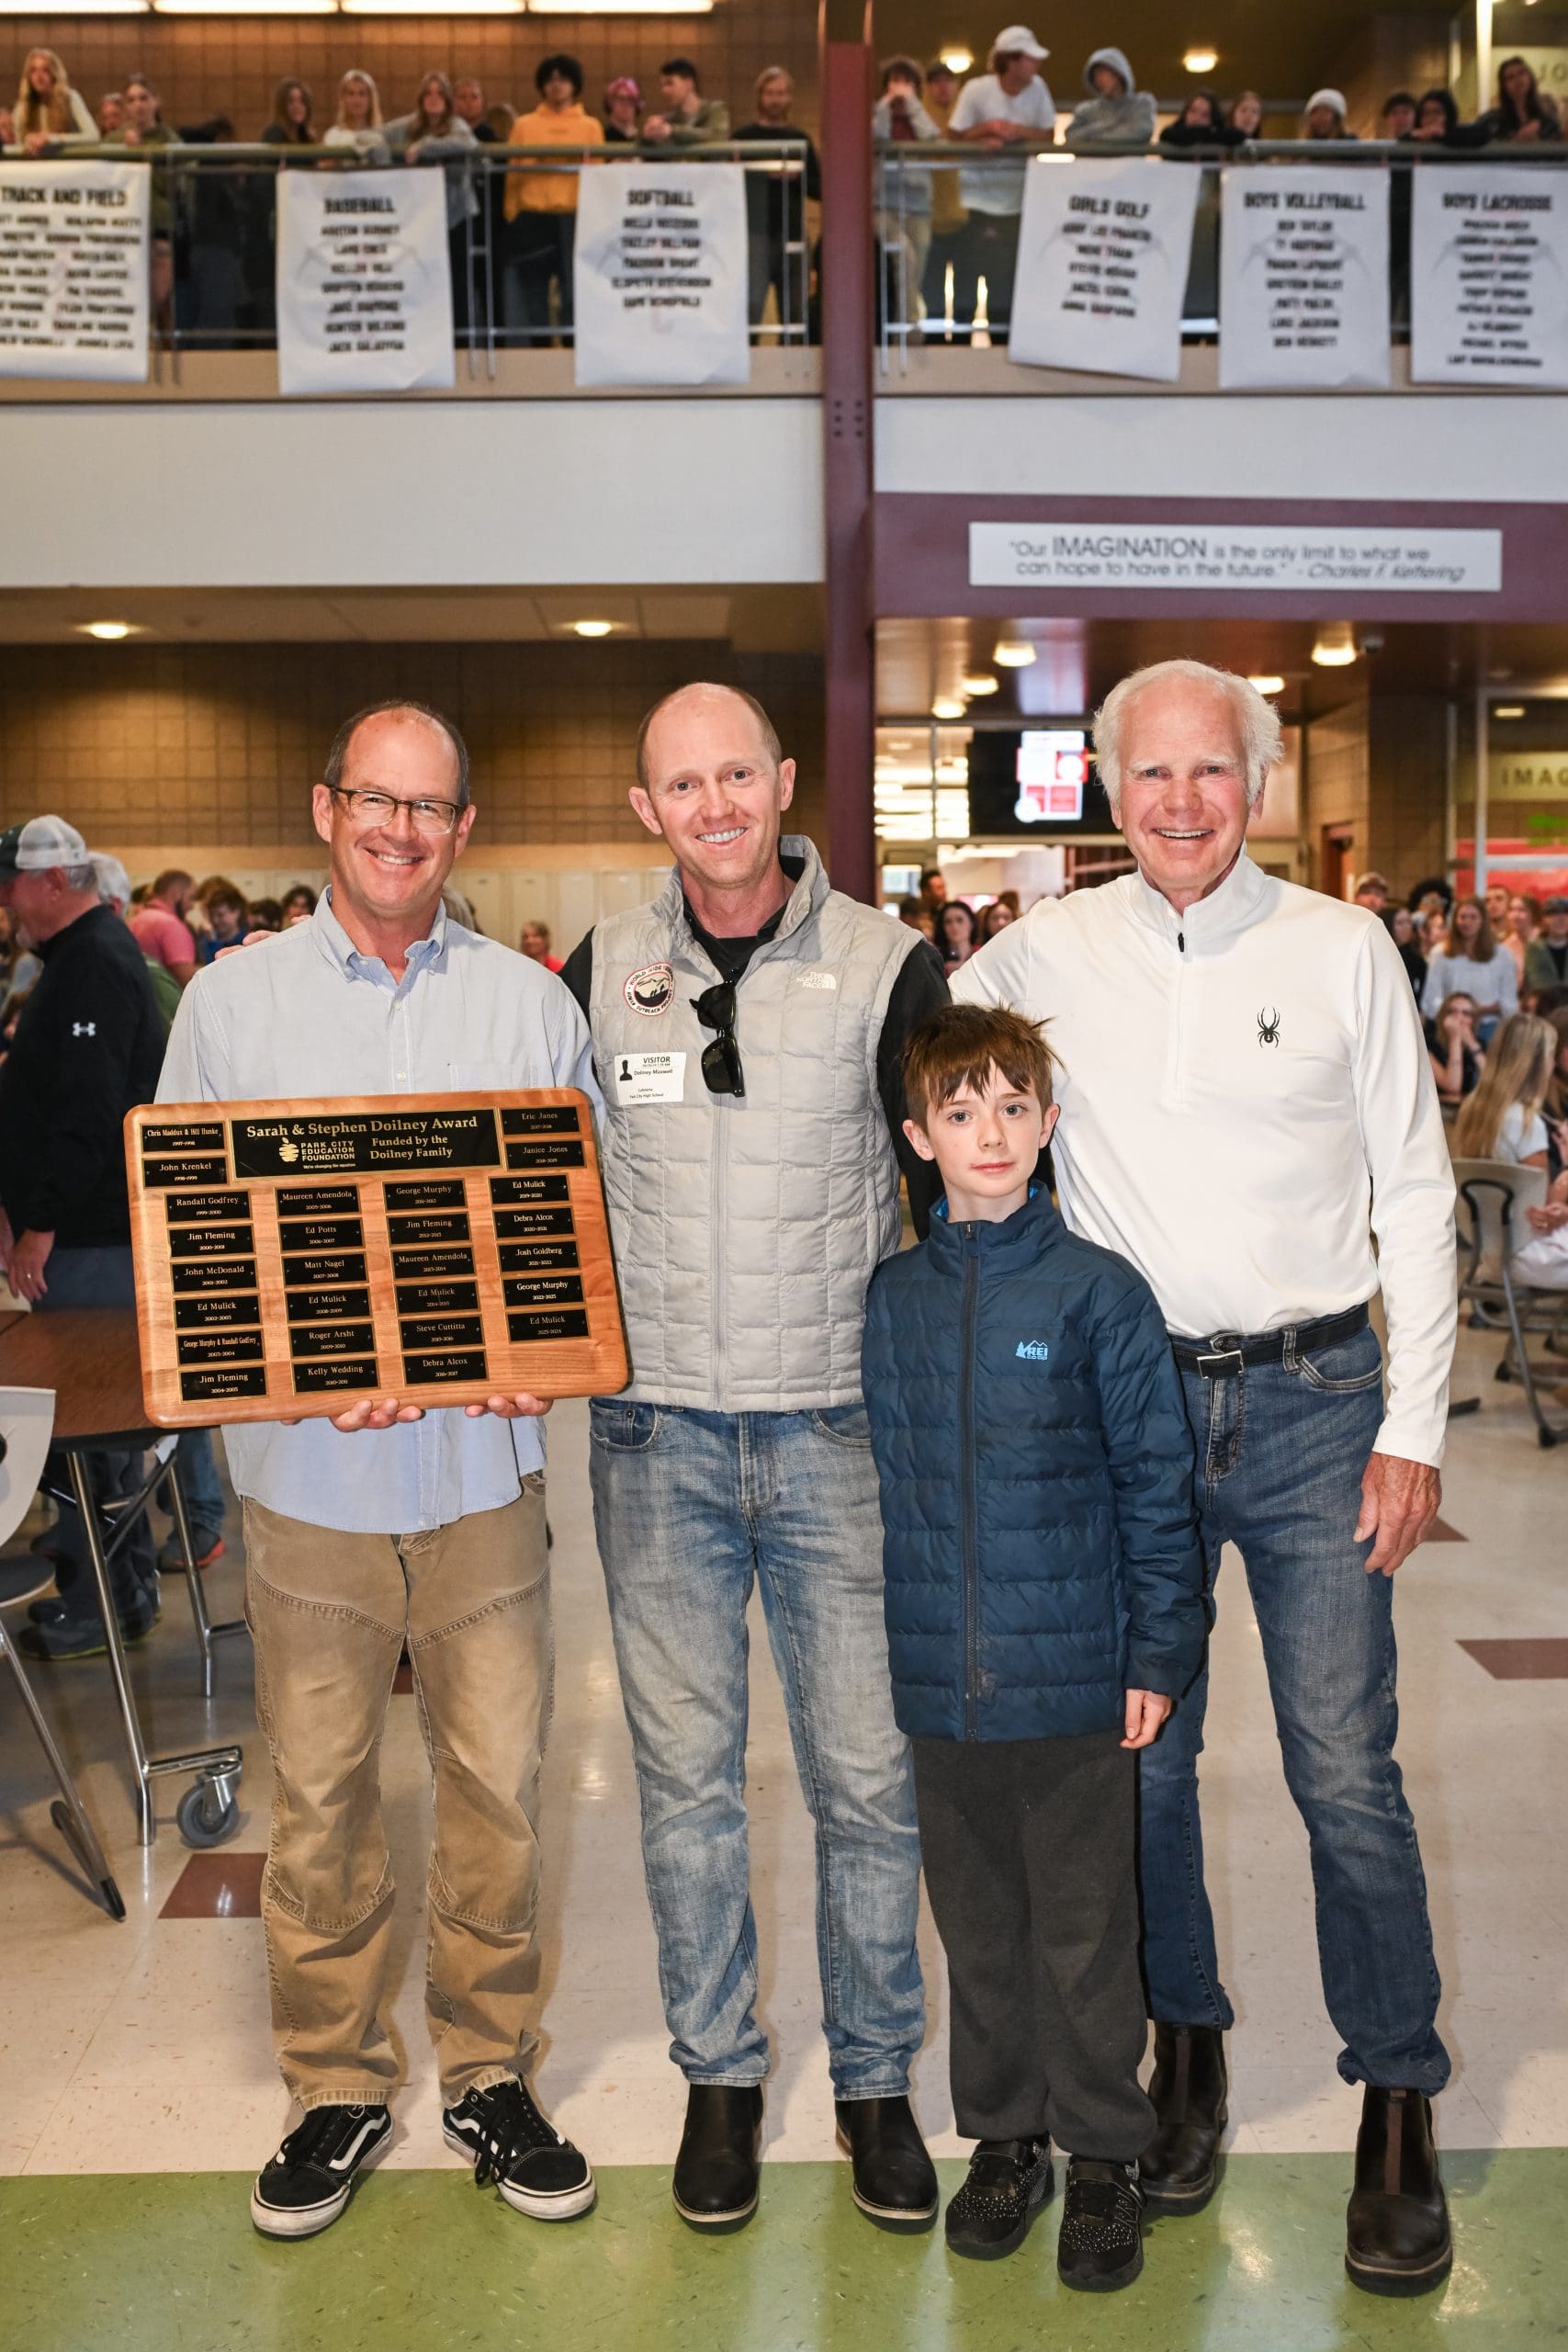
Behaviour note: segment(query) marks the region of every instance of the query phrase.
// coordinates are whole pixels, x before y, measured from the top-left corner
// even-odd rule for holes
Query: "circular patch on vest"
[[[667,962],[641,967],[629,975],[624,985],[624,995],[628,1006],[639,1014],[653,1016],[665,1012],[675,998],[672,967]]]

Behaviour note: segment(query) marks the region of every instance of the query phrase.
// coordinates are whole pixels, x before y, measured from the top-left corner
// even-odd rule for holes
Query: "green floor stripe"
[[[512,2213],[459,2173],[382,2172],[367,2177],[345,2217],[321,2238],[292,2247],[261,2241],[248,2223],[248,2178],[238,2175],[39,2177],[0,2179],[0,2346],[9,2352],[1506,2352],[1568,2342],[1568,2149],[1451,2154],[1444,2159],[1455,2221],[1456,2268],[1445,2290],[1418,2302],[1386,2302],[1352,2290],[1340,2270],[1348,2161],[1342,2154],[1233,2158],[1215,2204],[1197,2220],[1152,2226],[1142,2279],[1114,2297],[1075,2296],[1055,2281],[1052,2252],[1059,2199],[1017,2256],[989,2265],[956,2262],[935,2234],[910,2240],[875,2233],[852,2208],[844,2165],[772,2165],[757,2221],[735,2238],[703,2240],[673,2216],[662,2167],[605,2168],[597,2212],[574,2225],[539,2226]],[[958,2185],[963,2166],[945,2164],[944,2194]]]

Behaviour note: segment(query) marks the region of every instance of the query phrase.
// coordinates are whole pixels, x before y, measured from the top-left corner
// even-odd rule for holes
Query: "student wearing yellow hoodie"
[[[515,164],[508,175],[504,209],[508,226],[503,284],[503,313],[508,338],[539,348],[551,340],[550,288],[556,285],[559,328],[566,334],[572,324],[572,271],[580,156],[571,156],[557,165],[529,162]],[[604,145],[603,126],[582,107],[583,70],[576,57],[558,52],[543,59],[535,76],[540,102],[534,109],[517,117],[511,140],[516,146],[575,149]]]

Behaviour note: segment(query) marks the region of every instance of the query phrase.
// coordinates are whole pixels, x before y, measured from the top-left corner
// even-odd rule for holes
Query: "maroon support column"
[[[826,592],[825,770],[830,877],[838,888],[869,903],[876,897],[876,852],[874,815],[874,689],[871,562],[874,285],[871,124],[874,93],[871,0],[819,0],[822,197],[821,270]]]

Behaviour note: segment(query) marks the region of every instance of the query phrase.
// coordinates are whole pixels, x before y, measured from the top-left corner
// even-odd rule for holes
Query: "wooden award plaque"
[[[447,1408],[526,1391],[544,1396],[614,1393],[627,1381],[627,1361],[589,1102],[579,1090],[550,1089],[479,1095],[447,1094],[141,1106],[127,1114],[125,1130],[145,1406],[154,1425],[175,1428],[330,1415],[370,1396]]]

